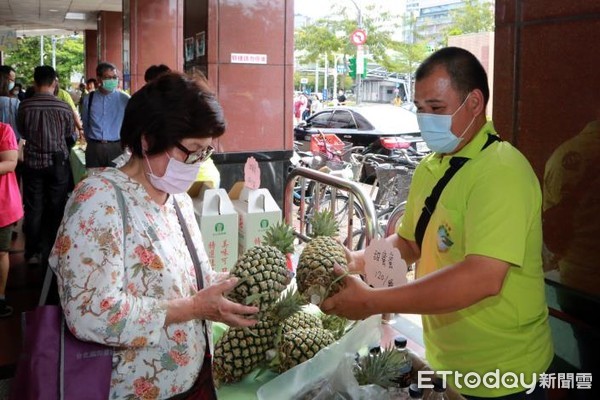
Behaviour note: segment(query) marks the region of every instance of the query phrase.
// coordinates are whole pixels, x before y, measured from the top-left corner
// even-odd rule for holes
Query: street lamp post
[[[357,53],[356,58],[357,62],[356,85],[356,103],[359,104],[361,103],[362,79],[362,73],[358,73],[358,66],[360,62],[362,65],[363,59],[359,60],[359,57],[362,57],[362,52],[359,52],[357,48]],[[358,16],[357,21],[359,29],[362,29],[362,12],[360,8],[354,0],[350,0],[357,9]]]

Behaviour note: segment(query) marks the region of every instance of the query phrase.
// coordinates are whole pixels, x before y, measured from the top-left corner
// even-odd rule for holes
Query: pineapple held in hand
[[[258,306],[261,314],[271,309],[291,280],[290,272],[288,271],[286,254],[293,251],[294,236],[290,226],[279,223],[270,227],[263,239],[263,245],[252,247],[243,254],[233,268],[230,275],[240,278],[239,283],[229,296],[232,300],[242,304]]]
[[[238,285],[227,295],[231,300],[241,304],[257,306],[260,310],[259,319],[261,314],[270,309],[278,299],[281,293],[286,287],[290,280],[286,265],[286,259],[283,253],[274,247],[259,245],[246,250],[242,256],[237,262],[230,273],[230,276],[239,278]]]
[[[335,262],[344,268],[347,264],[344,247],[332,237],[337,236],[339,228],[333,214],[329,209],[315,213],[311,220],[312,234],[313,238],[308,243],[301,253],[298,265],[296,278],[299,291],[309,302],[319,305],[328,297],[338,292],[342,284],[333,271]]]

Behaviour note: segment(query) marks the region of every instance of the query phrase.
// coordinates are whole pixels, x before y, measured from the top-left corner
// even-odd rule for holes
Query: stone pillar
[[[123,50],[124,78],[124,86],[134,92],[145,84],[144,77],[145,70],[150,66],[156,64],[165,64],[173,70],[183,71],[183,0],[155,0],[137,1],[123,0],[123,7],[124,20],[123,31],[124,46]]]
[[[98,63],[98,35],[96,30],[85,30],[84,35],[85,66],[85,72],[84,76],[85,80],[96,77],[95,69]]]
[[[243,180],[243,165],[249,156],[255,157],[261,168],[261,183],[270,189],[275,199],[281,201],[293,144],[292,117],[293,77],[293,0],[272,2],[252,1],[196,0],[186,0],[186,13],[184,17],[184,48],[190,48],[184,58],[186,72],[200,71],[206,74],[223,107],[228,124],[227,133],[215,142],[218,153],[213,157],[221,173],[221,185],[228,190],[234,182]]]
[[[123,48],[123,32],[122,13],[116,12],[101,11],[98,15],[98,41],[99,45],[98,62],[109,62],[115,64],[121,76],[123,69],[123,60],[122,56]]]

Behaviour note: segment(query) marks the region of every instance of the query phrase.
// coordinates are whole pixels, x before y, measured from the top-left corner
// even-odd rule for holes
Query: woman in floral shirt
[[[111,385],[111,399],[148,399],[187,398],[203,392],[213,383],[203,378],[208,370],[210,358],[205,359],[208,348],[202,326],[210,321],[221,321],[234,326],[251,326],[256,322],[248,317],[259,310],[228,301],[222,294],[236,286],[235,278],[217,281],[207,259],[190,198],[185,192],[194,179],[202,162],[210,155],[212,138],[222,135],[226,126],[221,107],[205,85],[177,73],[169,73],[150,83],[134,94],[127,105],[121,131],[121,143],[133,153],[128,163],[120,169],[109,168],[82,181],[75,189],[65,209],[65,215],[50,258],[50,264],[56,273],[61,301],[69,328],[80,339],[102,343],[115,347]],[[178,203],[201,261],[205,288],[198,291],[193,261],[186,245],[173,203]],[[123,194],[124,207],[120,207],[116,189]],[[123,212],[127,220],[123,227]]]

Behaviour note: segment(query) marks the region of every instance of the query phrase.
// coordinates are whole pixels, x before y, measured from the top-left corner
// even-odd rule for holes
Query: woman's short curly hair
[[[133,156],[142,157],[144,153],[151,155],[158,154],[173,147],[184,138],[215,138],[220,136],[224,133],[226,126],[222,108],[214,95],[209,89],[206,81],[191,78],[181,73],[175,72],[168,72],[149,83],[133,94],[127,104],[121,129],[121,143],[124,148],[129,148]],[[146,139],[148,147],[144,152],[141,141],[143,135]]]

